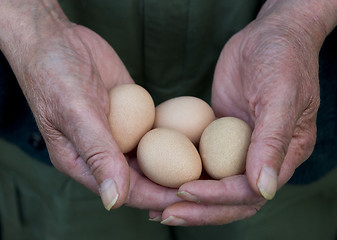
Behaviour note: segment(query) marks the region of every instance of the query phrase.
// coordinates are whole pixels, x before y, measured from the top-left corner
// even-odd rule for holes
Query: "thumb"
[[[254,130],[252,134],[251,143],[248,150],[246,166],[246,173],[250,184],[254,191],[263,196],[264,198],[269,200],[273,198],[278,188],[278,176],[282,165],[288,150],[288,147],[291,140],[295,125],[295,119],[296,115],[290,112],[290,107],[285,104],[280,103],[272,104],[262,110],[256,120]]]
[[[124,155],[111,135],[109,126],[107,120],[103,119],[104,114],[98,114],[97,109],[89,107],[86,110],[72,111],[72,118],[79,121],[70,121],[62,127],[62,132],[57,136],[53,134],[47,138],[46,142],[49,151],[50,157],[55,167],[78,182],[100,195],[103,203],[107,210],[121,206],[125,202],[129,189],[129,167]]]

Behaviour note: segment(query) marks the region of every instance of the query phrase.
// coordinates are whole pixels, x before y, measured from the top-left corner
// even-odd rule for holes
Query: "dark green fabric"
[[[148,214],[144,211],[123,207],[115,211],[107,212],[104,208],[99,197],[69,178],[63,175],[53,168],[33,159],[14,145],[0,139],[0,220],[2,232],[0,234],[0,240],[77,240],[75,239],[88,240],[118,239],[123,240],[145,239],[168,240],[171,236],[170,228],[159,224],[148,221]]]
[[[51,164],[45,144],[36,124],[35,120],[26,100],[12,71],[8,63],[2,53],[0,51],[0,138],[4,138],[14,143],[34,158],[47,164]]]
[[[306,185],[286,185],[277,193],[275,198],[267,203],[255,216],[249,219],[221,226],[191,227],[169,227],[148,221],[147,212],[126,207],[107,212],[104,208],[99,197],[64,175],[60,174],[57,170],[32,158],[13,144],[0,139],[0,221],[1,225],[0,240],[109,240],[113,239],[120,240],[203,240],[208,239],[221,240],[267,240],[271,239],[276,240],[336,240],[337,226],[337,168],[315,183]]]
[[[92,29],[108,41],[122,59],[134,80],[148,89],[157,104],[165,100],[176,96],[187,95],[197,96],[209,101],[213,72],[219,53],[228,39],[254,19],[261,5],[261,1],[257,0],[250,1],[242,0],[233,1],[229,0],[172,0],[168,1],[148,0],[101,1],[91,0],[64,0],[60,2],[66,13],[72,21],[86,26]]]

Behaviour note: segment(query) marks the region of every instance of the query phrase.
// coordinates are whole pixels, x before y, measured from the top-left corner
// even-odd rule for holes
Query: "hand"
[[[46,17],[45,21],[51,21],[47,24],[36,17],[32,32],[26,33],[24,37],[30,34],[23,48],[20,44],[16,46],[9,44],[4,49],[36,119],[39,128],[45,140],[52,163],[59,170],[100,195],[104,204],[107,209],[116,208],[124,204],[139,208],[161,210],[170,204],[179,200],[175,190],[161,187],[144,178],[139,172],[133,156],[131,155],[126,158],[121,152],[110,132],[107,116],[109,108],[108,90],[116,85],[133,82],[125,67],[113,49],[99,36],[87,28],[70,23],[64,18],[53,21]],[[15,43],[21,41],[15,38]],[[23,8],[28,6],[23,4]]]
[[[172,190],[161,188],[142,177],[133,169],[129,169],[125,156],[121,153],[110,132],[107,121],[107,115],[109,110],[107,90],[119,84],[128,83],[133,83],[133,81],[113,49],[97,35],[88,29],[80,26],[72,26],[71,32],[67,34],[62,42],[63,49],[56,49],[59,45],[55,42],[52,46],[49,42],[45,49],[39,43],[39,55],[32,57],[38,62],[31,62],[32,67],[29,72],[33,85],[47,86],[38,92],[34,92],[35,87],[30,85],[27,94],[42,98],[38,101],[31,101],[39,127],[44,137],[53,164],[58,169],[95,192],[99,190],[104,204],[107,209],[111,208],[118,193],[118,197],[115,208],[124,203],[133,207],[157,209],[177,198]],[[165,202],[161,199],[171,192],[171,200],[169,196]],[[41,69],[36,69],[35,66],[41,66]],[[153,196],[155,192],[159,196]]]
[[[200,180],[187,183],[181,186],[178,194],[185,202],[177,203],[167,208],[162,212],[150,212],[150,216],[154,217],[161,214],[162,223],[170,225],[213,225],[226,223],[246,218],[255,214],[268,199],[272,199],[277,189],[284,185],[293,174],[295,169],[308,158],[313,150],[316,134],[316,116],[319,105],[318,58],[319,50],[324,38],[322,33],[315,32],[315,24],[309,24],[299,25],[288,16],[290,5],[285,1],[281,1],[273,6],[269,4],[265,5],[257,19],[236,35],[232,37],[221,52],[215,71],[212,94],[212,105],[217,117],[232,116],[243,119],[254,129],[246,161],[246,174],[225,178],[219,181],[211,180]],[[286,15],[281,12],[285,9],[288,11]]]

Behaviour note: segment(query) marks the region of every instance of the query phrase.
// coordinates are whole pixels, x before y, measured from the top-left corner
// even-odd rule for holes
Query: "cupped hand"
[[[164,188],[152,183],[141,175],[138,170],[133,156],[127,157],[123,155],[110,132],[108,121],[109,103],[108,90],[119,84],[134,83],[125,67],[113,49],[102,38],[92,31],[84,27],[69,23],[67,27],[57,28],[47,34],[41,34],[27,52],[29,56],[21,60],[20,71],[18,65],[13,71],[17,70],[20,84],[33,112],[40,130],[44,138],[53,165],[59,170],[100,195],[104,205],[107,209],[116,208],[124,204],[139,208],[159,210],[174,202],[179,201],[175,190]],[[131,164],[129,167],[128,160]]]
[[[219,181],[211,180],[199,180],[184,184],[180,187],[178,195],[186,201],[167,207],[163,212],[150,212],[151,217],[161,215],[162,223],[170,225],[213,225],[222,224],[246,218],[255,214],[266,201],[273,198],[277,190],[289,180],[297,167],[307,159],[313,151],[316,135],[316,117],[319,104],[318,58],[320,44],[308,34],[309,30],[282,17],[277,14],[268,14],[272,11],[268,9],[244,29],[230,39],[223,49],[217,63],[214,78],[212,93],[212,105],[217,117],[228,116],[237,117],[247,122],[253,129],[251,141],[246,160],[246,174],[224,178]]]

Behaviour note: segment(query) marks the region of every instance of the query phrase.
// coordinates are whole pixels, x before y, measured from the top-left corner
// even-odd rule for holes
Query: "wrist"
[[[40,42],[55,34],[56,32],[61,31],[66,27],[67,23],[69,23],[58,3],[57,0],[5,0],[0,3],[0,48],[8,60],[12,65],[18,61],[25,61],[24,56],[28,56],[30,52],[34,52],[34,48],[38,46]]]
[[[309,0],[304,1],[298,0],[268,0],[263,7],[258,15],[257,19],[261,19],[265,18],[273,24],[285,27],[287,29],[307,38],[319,50],[326,36],[336,27],[337,21],[337,2],[334,0],[321,0],[323,1]]]

